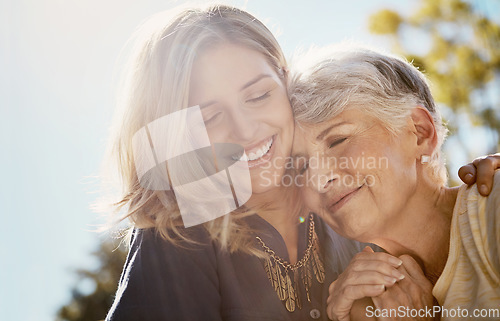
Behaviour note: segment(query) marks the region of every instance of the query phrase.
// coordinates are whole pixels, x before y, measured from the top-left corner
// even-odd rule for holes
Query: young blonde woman
[[[424,75],[410,64],[400,58],[365,48],[340,46],[327,51],[326,56],[313,58],[312,67],[297,76],[291,91],[295,115],[298,122],[293,152],[307,160],[302,166],[301,176],[315,177],[302,191],[305,201],[310,209],[322,217],[334,230],[351,239],[377,244],[389,253],[402,258],[405,278],[387,286],[401,298],[398,304],[385,300],[385,294],[370,295],[371,288],[381,283],[390,273],[381,273],[377,266],[383,265],[372,251],[366,250],[355,258],[341,276],[330,286],[329,315],[334,320],[361,320],[387,316],[399,318],[422,317],[440,317],[444,320],[473,319],[500,320],[500,171],[495,174],[495,184],[489,197],[480,196],[480,185],[452,188],[446,187],[447,177],[441,150],[446,131]],[[431,290],[440,305],[424,314],[427,297],[411,296],[412,291],[421,291],[418,287]],[[357,306],[350,310],[353,300],[370,297],[369,307]],[[499,154],[489,159],[498,163]],[[420,267],[425,278],[418,271]]]
[[[215,6],[205,9],[193,8],[155,16],[138,31],[134,49],[126,69],[123,94],[116,128],[112,137],[114,155],[122,182],[123,194],[116,207],[124,210],[134,227],[128,256],[113,305],[106,320],[327,320],[325,307],[329,285],[362,247],[359,243],[343,239],[328,229],[320,219],[304,210],[293,189],[283,188],[280,183],[286,171],[294,133],[294,122],[286,88],[288,74],[285,58],[275,38],[261,22],[246,12],[228,6]],[[241,171],[241,178],[251,181],[251,196],[239,210],[212,220],[209,214],[227,205],[225,195],[217,189],[230,179],[228,167],[244,164],[249,172]],[[241,187],[233,175],[228,193],[240,201]],[[241,151],[222,161],[226,149],[220,150],[217,144],[228,144],[231,154],[242,145],[245,155]],[[381,252],[380,257],[391,263],[396,268],[400,261]],[[202,186],[200,182],[209,176],[217,178]],[[216,162],[206,161],[212,153],[218,157]]]

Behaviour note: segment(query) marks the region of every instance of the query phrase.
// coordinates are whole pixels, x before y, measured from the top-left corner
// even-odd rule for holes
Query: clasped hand
[[[425,276],[418,263],[410,255],[403,255],[398,258],[386,253],[375,253],[367,246],[363,251],[357,254],[347,268],[329,288],[329,297],[327,301],[327,313],[331,320],[350,321],[351,317],[356,320],[367,320],[374,319],[370,316],[378,316],[377,320],[433,320],[427,315],[415,318],[403,312],[413,309],[421,310],[432,309],[434,301],[432,294],[432,284]],[[379,311],[391,311],[398,311],[398,314],[387,318]],[[400,307],[405,308],[400,311]]]

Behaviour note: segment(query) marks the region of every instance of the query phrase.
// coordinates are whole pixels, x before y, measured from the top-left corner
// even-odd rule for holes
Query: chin
[[[261,194],[267,192],[271,190],[276,187],[270,186],[261,185],[253,184],[252,182],[252,194],[255,195]]]
[[[375,226],[375,223],[367,224],[361,224],[358,220],[357,222],[353,222],[342,227],[344,231],[345,237],[361,242],[371,243],[373,240],[373,230]]]
[[[365,228],[359,225],[359,221],[355,217],[354,221],[351,221],[349,215],[356,217],[356,215],[352,215],[353,211],[350,215],[347,211],[340,211],[333,213],[326,210],[326,216],[322,215],[326,223],[338,234],[346,238],[360,241],[359,240],[365,231],[366,233]]]
[[[278,175],[280,174],[275,172],[271,173],[268,172],[261,175],[265,175],[265,178],[260,178],[257,180],[252,180],[252,193],[255,194],[261,194],[279,188],[280,180],[279,180],[282,176]]]

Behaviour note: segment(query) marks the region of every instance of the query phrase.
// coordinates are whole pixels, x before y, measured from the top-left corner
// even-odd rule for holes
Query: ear
[[[427,109],[421,106],[417,106],[412,109],[411,115],[411,119],[413,123],[413,132],[417,139],[417,152],[419,153],[418,158],[422,155],[432,155],[437,145],[438,139],[435,124],[432,116]]]

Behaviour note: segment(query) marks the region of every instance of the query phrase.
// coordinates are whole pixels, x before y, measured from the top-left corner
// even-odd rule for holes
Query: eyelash
[[[340,138],[342,139],[338,139],[329,144],[329,148],[332,148],[344,142],[347,138]]]
[[[303,174],[308,168],[309,164],[308,160],[307,162],[306,160],[302,166],[301,165],[300,163],[296,163],[296,165],[294,165],[294,166],[296,170],[299,174]]]
[[[271,91],[268,91],[266,92],[262,95],[258,97],[246,100],[248,101],[246,102],[258,102],[263,100],[269,97]]]
[[[302,174],[308,169],[309,163],[310,162],[306,162],[299,171],[300,174]]]
[[[271,89],[260,96],[256,97],[257,98],[248,99],[247,102],[254,103],[256,103],[266,99],[266,98],[270,97]],[[206,119],[205,123],[208,124],[214,121],[216,117],[218,117],[221,112],[218,112],[207,120]]]
[[[220,111],[218,112],[208,119],[203,122],[206,124],[207,124],[211,123],[216,120],[216,119],[221,113]]]

